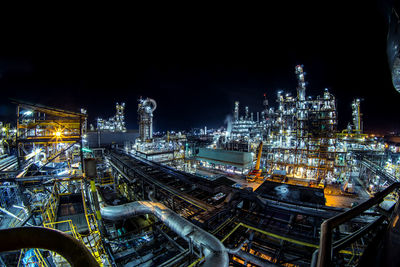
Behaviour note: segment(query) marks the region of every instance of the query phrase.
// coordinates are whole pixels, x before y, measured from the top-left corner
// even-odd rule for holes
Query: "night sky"
[[[0,103],[0,121],[14,121],[15,108],[7,98],[14,98],[77,111],[82,107],[88,110],[90,123],[98,117],[108,118],[115,114],[115,102],[126,102],[126,116],[129,129],[137,129],[137,100],[138,96],[151,97],[157,101],[158,107],[154,114],[155,130],[188,129],[195,127],[221,127],[226,116],[232,112],[235,99],[240,101],[242,114],[246,105],[255,113],[262,109],[263,93],[267,94],[270,104],[275,105],[277,90],[284,90],[296,95],[295,65],[303,63],[308,83],[306,95],[321,95],[326,87],[337,97],[339,128],[344,128],[351,119],[351,100],[356,97],[363,97],[362,108],[365,131],[400,131],[399,107],[400,95],[393,88],[386,56],[386,25],[379,1],[345,1],[324,6],[315,4],[306,6],[299,2],[296,7],[286,1],[281,7],[254,7],[243,9],[238,5],[233,11],[230,7],[200,10],[186,7],[186,12],[155,11],[151,9],[109,14],[105,11],[101,13],[53,15],[49,18],[26,17],[24,13],[14,20],[1,32],[0,53],[0,85],[2,96]]]

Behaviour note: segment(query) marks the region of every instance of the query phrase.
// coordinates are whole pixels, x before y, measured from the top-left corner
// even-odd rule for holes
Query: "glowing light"
[[[62,135],[61,131],[56,131],[55,134],[57,137],[61,137],[61,133]]]
[[[24,115],[28,116],[33,114],[33,112],[31,111],[27,111],[23,113],[25,114]]]

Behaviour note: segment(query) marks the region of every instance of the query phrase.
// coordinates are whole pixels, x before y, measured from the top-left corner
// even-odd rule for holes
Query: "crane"
[[[254,181],[262,179],[262,172],[260,169],[260,164],[262,152],[263,142],[261,141],[257,149],[257,158],[255,168],[251,171],[250,171],[246,177],[246,180],[249,182],[254,182]]]

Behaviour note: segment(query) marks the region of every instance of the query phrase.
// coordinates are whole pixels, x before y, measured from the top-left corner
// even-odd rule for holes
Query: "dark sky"
[[[337,98],[340,128],[344,128],[351,117],[350,103],[354,97],[363,97],[362,108],[365,130],[400,130],[399,108],[400,96],[392,86],[386,55],[386,25],[378,1],[336,1],[326,5],[298,3],[295,7],[291,2],[285,2],[279,7],[224,7],[220,9],[208,8],[186,8],[185,12],[154,11],[150,9],[120,12],[107,11],[76,14],[54,14],[51,18],[21,14],[9,22],[1,34],[0,51],[0,85],[2,96],[0,103],[0,120],[13,120],[16,108],[8,101],[9,97],[77,111],[81,107],[87,108],[90,122],[99,117],[107,118],[115,115],[114,105],[117,100],[126,102],[126,115],[129,128],[137,128],[137,97],[142,96],[154,98],[159,106],[154,114],[156,130],[185,129],[193,127],[217,127],[222,125],[226,116],[232,112],[234,100],[240,101],[243,113],[245,104],[254,112],[261,110],[263,97],[265,92],[271,104],[275,104],[276,92],[281,89],[288,91],[295,95],[296,81],[294,66],[303,63],[308,83],[307,94],[315,96],[323,93],[323,88],[328,88]]]

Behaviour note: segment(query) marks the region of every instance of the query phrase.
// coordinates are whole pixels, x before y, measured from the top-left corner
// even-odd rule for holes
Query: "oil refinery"
[[[224,127],[182,131],[172,130],[156,134],[154,124],[158,114],[157,105],[162,105],[163,99],[141,97],[136,108],[124,103],[116,103],[114,116],[108,119],[96,118],[96,127],[89,123],[90,110],[82,109],[78,112],[20,100],[11,100],[16,108],[16,121],[1,122],[0,168],[0,266],[270,266],[366,266],[370,263],[396,262],[396,254],[400,248],[398,243],[399,229],[398,189],[400,185],[400,136],[365,133],[363,119],[363,100],[356,98],[348,104],[352,118],[345,129],[339,129],[336,97],[326,88],[317,96],[308,96],[305,67],[297,64],[294,68],[297,84],[294,91],[277,91],[275,103],[268,103],[270,95],[264,94],[261,111],[249,106],[241,107],[241,98],[233,102],[231,114]],[[124,117],[129,114],[137,119],[138,130],[129,130]]]

